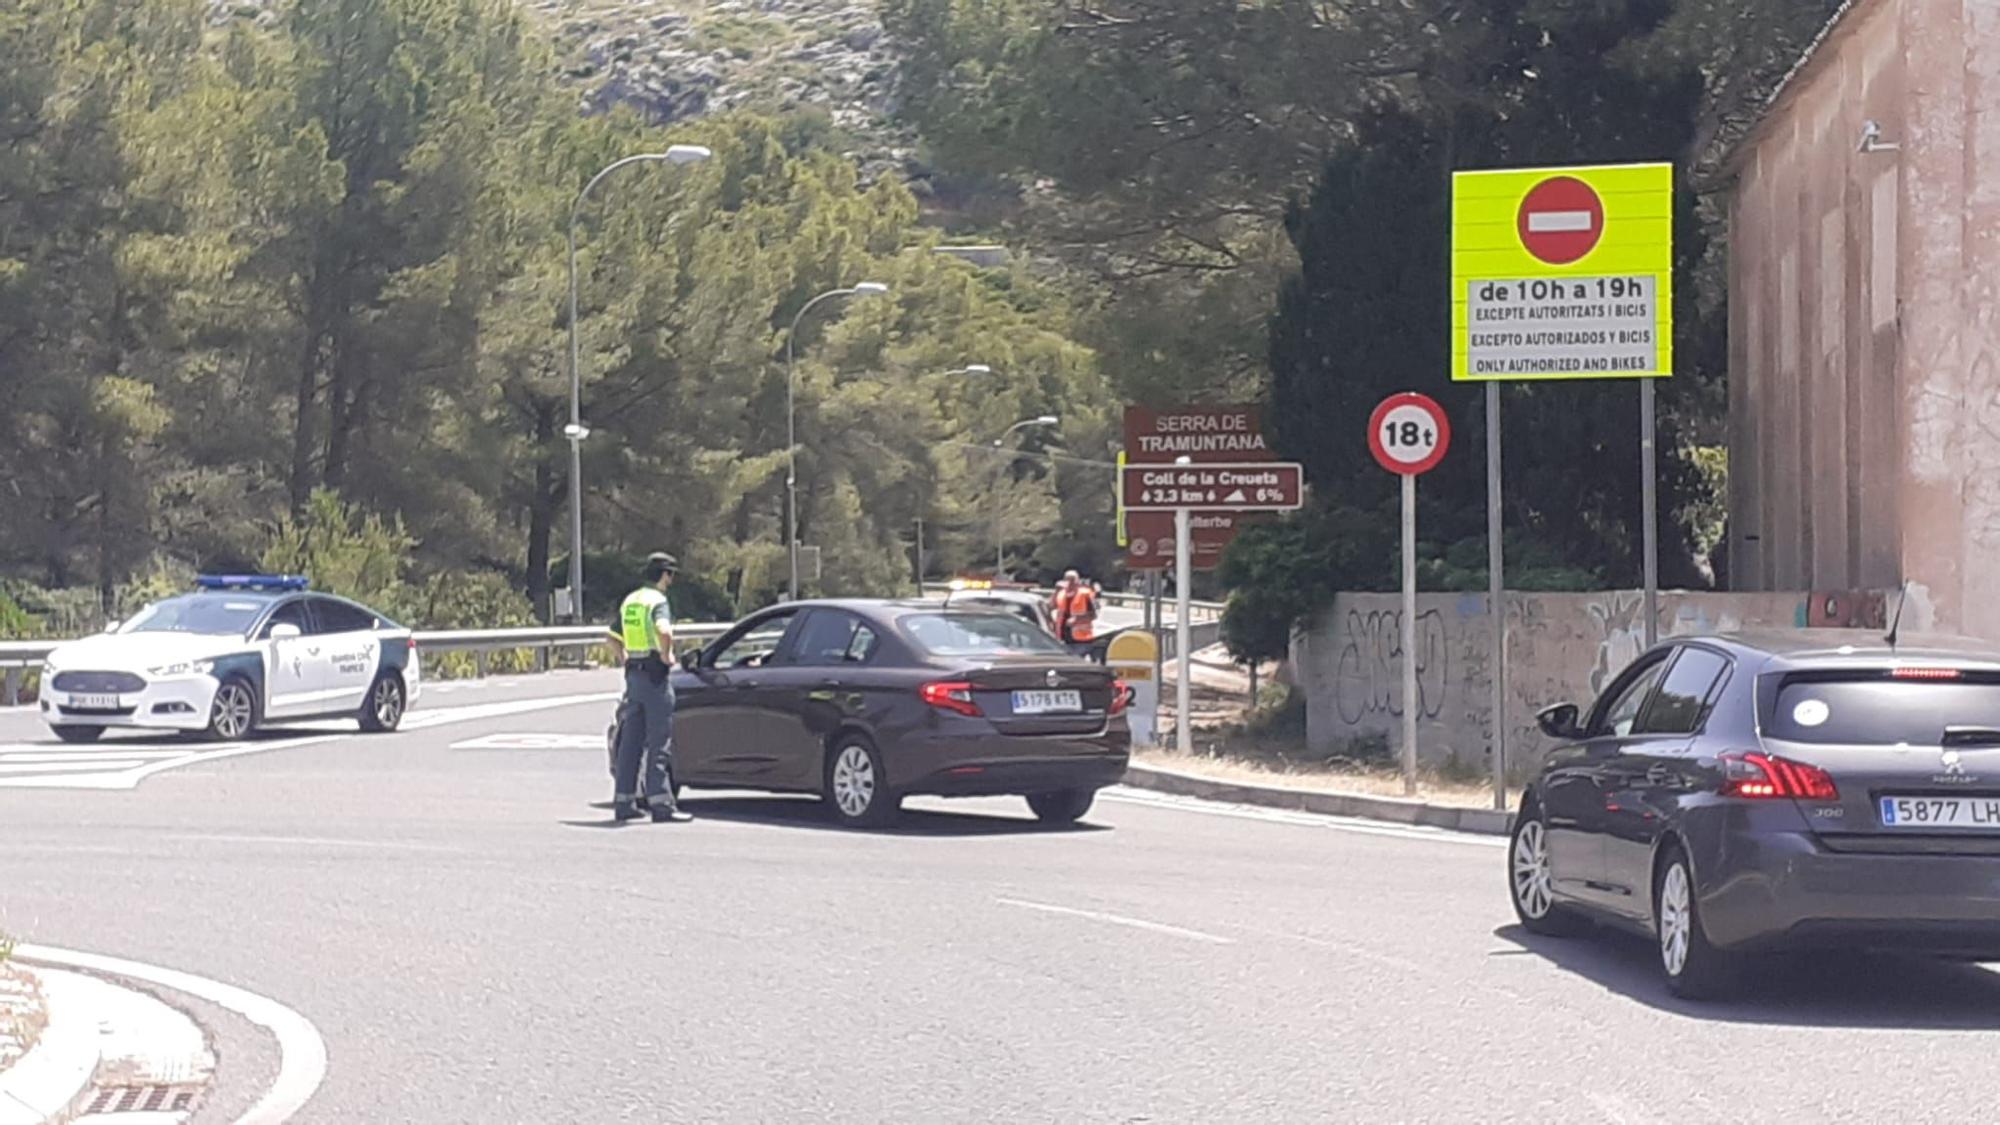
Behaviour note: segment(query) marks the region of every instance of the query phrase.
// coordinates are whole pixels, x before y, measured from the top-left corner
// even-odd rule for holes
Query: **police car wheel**
[[[92,726],[54,726],[50,728],[60,740],[66,743],[89,743],[97,741],[104,732],[104,728]]]
[[[256,692],[247,681],[239,678],[223,680],[211,705],[210,719],[206,733],[213,739],[230,741],[246,737],[255,730],[259,717],[259,706]]]
[[[368,691],[360,717],[362,730],[372,733],[392,732],[398,728],[406,709],[405,688],[400,677],[392,673],[380,674]]]

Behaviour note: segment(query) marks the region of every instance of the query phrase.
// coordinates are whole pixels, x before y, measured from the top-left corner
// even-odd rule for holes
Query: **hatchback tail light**
[[[962,681],[940,681],[923,684],[919,692],[924,702],[934,707],[972,717],[978,717],[983,713],[973,698],[973,688],[971,683]]]
[[[1834,801],[1839,799],[1838,789],[1831,775],[1819,767],[1759,752],[1730,752],[1719,757],[1725,772],[1721,795],[1754,799],[1800,799],[1818,801]]]
[[[1112,697],[1108,711],[1109,716],[1116,716],[1123,713],[1130,705],[1134,697],[1134,691],[1131,686],[1122,680],[1114,679],[1112,683]]]

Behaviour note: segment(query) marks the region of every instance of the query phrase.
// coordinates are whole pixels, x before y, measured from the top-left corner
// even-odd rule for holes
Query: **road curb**
[[[17,962],[18,966],[36,977],[45,997],[47,1020],[35,1047],[0,1075],[0,1125],[49,1125],[69,1121],[82,1110],[102,1062],[100,1029],[89,1011],[76,1005],[64,1003],[60,984]]]
[[[1164,768],[1131,764],[1123,782],[1137,788],[1200,799],[1433,827],[1483,835],[1506,836],[1512,829],[1512,812],[1438,805],[1408,799],[1259,785],[1221,780]]]

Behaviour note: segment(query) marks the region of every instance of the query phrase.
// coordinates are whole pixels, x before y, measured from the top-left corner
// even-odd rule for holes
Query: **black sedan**
[[[1765,636],[1674,641],[1650,651],[1614,680],[1586,715],[1567,703],[1542,712],[1540,726],[1559,743],[1524,796],[1509,851],[1509,886],[1519,920],[1531,933],[1567,934],[1599,921],[1653,937],[1670,988],[1691,999],[1729,992],[1748,954],[1800,948],[1853,948],[1981,960],[2000,959],[2000,651],[1967,641],[1889,642],[1879,635],[1805,629]]]
[[[948,607],[922,602],[833,600],[791,603],[754,615],[703,649],[686,653],[672,679],[677,696],[674,748],[677,783],[692,788],[749,789],[820,794],[840,822],[876,826],[895,816],[905,795],[1023,795],[1039,819],[1066,824],[1086,814],[1099,788],[1119,782],[1129,761],[1130,733],[1124,713],[1131,693],[1104,668],[1070,656],[1056,640],[1020,617],[990,608]]]

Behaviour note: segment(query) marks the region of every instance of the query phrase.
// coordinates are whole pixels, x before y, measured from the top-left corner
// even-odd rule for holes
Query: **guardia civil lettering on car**
[[[189,732],[224,740],[241,739],[264,725],[351,718],[368,732],[394,731],[421,690],[420,662],[412,632],[379,612],[347,599],[312,591],[308,580],[299,576],[217,575],[198,577],[194,591],[157,601],[99,634],[57,647],[45,661],[40,708],[42,718],[64,742],[91,742],[112,728]]]

